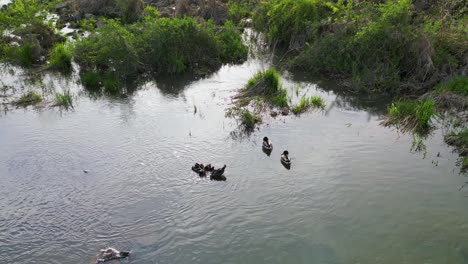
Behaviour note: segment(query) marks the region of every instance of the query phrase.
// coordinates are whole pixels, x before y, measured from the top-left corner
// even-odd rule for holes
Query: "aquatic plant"
[[[412,144],[411,151],[418,152],[423,152],[424,157],[427,154],[426,145],[425,145],[423,137],[419,136],[421,135],[414,134]]]
[[[249,79],[245,87],[240,93],[239,98],[248,98],[259,97],[269,103],[273,106],[280,107],[288,107],[288,102],[287,91],[281,87],[279,79],[279,74],[274,68],[270,68],[264,71],[258,71],[253,77]]]
[[[291,111],[296,115],[298,115],[305,112],[311,108],[311,107],[318,108],[323,108],[325,107],[325,103],[323,99],[319,96],[312,96],[309,98],[305,97],[307,96],[302,96],[300,99],[299,103],[291,107]]]
[[[73,98],[69,90],[65,90],[63,94],[61,93],[56,93],[55,96],[55,105],[58,106],[62,106],[66,108],[66,109],[71,108],[73,108]]]
[[[325,106],[325,102],[323,98],[319,96],[311,96],[310,99],[310,104],[315,107],[320,108],[324,108]]]
[[[452,131],[447,135],[444,138],[445,142],[449,145],[455,147],[458,152],[460,157],[459,162],[460,167],[461,165],[461,171],[464,172],[468,171],[468,129],[466,128],[465,128],[458,131]]]
[[[253,113],[246,109],[242,109],[244,110],[241,110],[239,116],[240,126],[244,131],[249,132],[254,130],[256,126],[256,124],[263,122],[262,121],[261,117],[257,114]]]
[[[42,101],[42,97],[36,92],[35,91],[31,91],[23,95],[17,100],[14,102],[16,105],[23,106],[33,105],[38,103]]]
[[[294,105],[291,107],[291,111],[296,115],[300,114],[306,111],[310,108],[310,100],[304,96],[302,96],[298,104]]]
[[[433,99],[426,99],[424,100],[419,100],[415,101],[411,100],[400,100],[396,102],[392,103],[387,112],[387,117],[382,124],[387,125],[395,125],[400,128],[404,131],[412,131],[423,134],[429,130],[432,117],[434,117],[436,113],[435,107],[435,103]]]
[[[56,43],[52,49],[49,56],[49,63],[48,65],[50,69],[52,69],[62,71],[70,71],[72,66],[72,59],[73,53],[71,49],[71,45],[66,43]]]

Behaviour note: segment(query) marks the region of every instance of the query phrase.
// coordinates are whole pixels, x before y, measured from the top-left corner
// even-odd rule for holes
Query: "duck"
[[[210,164],[209,164],[205,166],[204,169],[205,172],[213,172],[214,171],[214,167]]]
[[[194,163],[196,164],[192,166],[192,170],[200,175],[200,177],[202,177],[206,176],[205,167],[204,165],[203,167],[203,164]]]
[[[223,175],[226,167],[226,165],[224,165],[221,169],[217,169],[212,172],[210,176],[211,181],[212,180],[221,181],[226,181],[226,177]]]
[[[266,150],[272,150],[273,145],[272,144],[268,138],[269,137],[264,137],[263,140],[262,148]]]
[[[285,165],[289,166],[291,165],[291,161],[289,157],[289,152],[286,150],[282,153],[281,158],[281,162]]]
[[[102,249],[100,250],[100,254],[98,258],[96,263],[106,262],[107,261],[129,257],[130,253],[130,251],[121,251],[117,250],[114,248],[108,247],[110,248]]]

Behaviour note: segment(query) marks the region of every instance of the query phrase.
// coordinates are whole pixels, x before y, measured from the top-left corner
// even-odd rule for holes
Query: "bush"
[[[310,40],[317,36],[321,20],[325,18],[328,13],[330,13],[330,9],[325,5],[325,1],[315,0],[272,0],[268,1],[261,1],[253,17],[254,26],[257,30],[266,32],[269,40],[287,48],[294,48],[303,45],[305,41]],[[300,44],[293,43],[298,40]]]
[[[63,71],[70,71],[72,66],[72,55],[73,53],[69,44],[63,43],[58,43],[56,44],[55,44],[50,53],[49,58],[49,68],[56,70]]]
[[[256,0],[229,0],[227,4],[228,8],[228,19],[234,21],[237,25],[243,18],[247,18],[251,16],[251,14],[255,8],[256,5],[258,4]]]
[[[220,58],[223,63],[231,63],[229,62],[237,63],[244,62],[247,58],[248,52],[247,47],[243,44],[242,39],[235,26],[231,21],[227,21],[220,32],[216,35],[216,39],[218,40],[220,48]]]
[[[135,76],[140,66],[138,62],[137,50],[135,46],[135,37],[130,31],[115,20],[106,20],[106,25],[97,32],[93,33],[88,37],[77,42],[75,48],[75,61],[81,66],[83,71],[92,71],[96,70],[102,73],[111,73],[120,78],[125,79]]]
[[[146,8],[146,16],[140,21],[130,25],[123,25],[115,20],[106,20],[106,25],[88,37],[78,41],[75,50],[75,59],[84,72],[94,72],[99,75],[107,76],[102,85],[113,89],[121,83],[126,83],[130,80],[134,80],[139,74],[179,74],[189,71],[200,73],[206,73],[218,68],[223,63],[241,62],[247,58],[247,51],[242,43],[240,34],[231,23],[227,23],[221,30],[216,30],[212,24],[208,23],[202,25],[192,18],[157,18],[157,11],[153,8]],[[82,83],[89,83],[89,79]]]
[[[91,89],[95,89],[100,87],[101,85],[101,80],[100,82],[101,77],[99,73],[93,72],[83,72],[80,74],[80,78],[81,82],[86,88]]]

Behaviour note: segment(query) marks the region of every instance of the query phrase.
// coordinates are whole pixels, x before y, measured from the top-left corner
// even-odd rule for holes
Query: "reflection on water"
[[[100,248],[109,246],[132,250],[132,257],[123,263],[424,263],[468,263],[468,215],[467,190],[457,191],[465,180],[457,174],[455,153],[442,142],[442,131],[436,130],[426,141],[426,158],[410,152],[413,137],[379,126],[380,115],[385,109],[386,99],[353,96],[328,83],[316,83],[292,74],[282,81],[295,102],[302,94],[323,96],[327,104],[326,111],[314,111],[299,117],[265,117],[261,130],[240,139],[229,136],[238,127],[234,120],[224,118],[224,110],[232,105],[231,98],[259,68],[265,68],[265,62],[251,60],[242,65],[223,67],[214,74],[197,80],[180,78],[146,83],[125,98],[90,97],[75,80],[45,76],[46,96],[53,96],[53,91],[70,88],[76,96],[75,111],[63,112],[53,108],[35,109],[13,109],[0,118],[0,259],[5,263],[90,263]],[[191,167],[195,162],[210,163],[217,167],[226,164],[227,182],[215,182],[192,173]],[[285,148],[291,153],[293,165],[288,171],[280,164],[280,154]],[[12,77],[4,70],[0,76],[4,84],[21,86],[21,76]],[[273,141],[274,149],[269,157],[261,151],[261,141],[266,135]],[[294,88],[298,84],[302,87],[296,96]]]

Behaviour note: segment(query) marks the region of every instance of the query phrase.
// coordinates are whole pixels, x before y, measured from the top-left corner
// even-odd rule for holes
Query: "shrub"
[[[261,1],[253,17],[254,27],[258,30],[266,32],[268,38],[271,42],[275,42],[286,48],[294,48],[298,45],[293,42],[300,41],[300,47],[308,40],[312,39],[317,35],[321,20],[331,11],[324,3],[326,1],[314,0],[271,0],[269,1]]]
[[[81,82],[86,88],[91,89],[95,89],[100,87],[101,85],[101,80],[100,82],[101,77],[99,73],[90,71],[91,72],[83,72],[80,74],[80,78]]]
[[[229,62],[237,63],[244,62],[247,58],[248,52],[247,47],[243,44],[242,39],[235,26],[231,21],[227,21],[220,32],[216,34],[216,39],[218,40],[220,48],[220,58],[223,63],[231,63]]]
[[[145,8],[146,15],[140,22],[124,26],[115,20],[106,20],[106,25],[87,37],[77,42],[75,50],[75,59],[84,72],[95,72],[100,75],[105,75],[108,80],[103,82],[103,86],[114,89],[120,83],[126,83],[130,80],[134,80],[138,74],[179,74],[187,71],[207,73],[219,67],[224,63],[240,62],[246,59],[247,51],[241,41],[240,35],[231,22],[227,23],[220,31],[216,30],[212,24],[208,23],[202,25],[192,18],[187,17],[181,18],[157,18],[157,11],[153,8]],[[89,80],[82,83],[89,83]]]
[[[137,50],[134,43],[135,37],[130,31],[115,20],[106,20],[106,25],[88,37],[77,42],[75,48],[75,60],[81,66],[84,71],[91,71],[96,70],[102,73],[111,73],[120,78],[125,79],[135,76],[140,66],[138,62]]]

